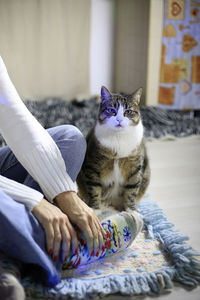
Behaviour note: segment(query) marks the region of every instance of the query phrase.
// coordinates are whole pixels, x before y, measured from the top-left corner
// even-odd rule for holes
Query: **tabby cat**
[[[143,127],[139,107],[142,91],[142,87],[132,94],[127,96],[110,93],[105,87],[101,87],[101,100],[98,118],[94,126],[87,135],[87,149],[85,159],[81,170],[78,176],[77,181],[80,197],[90,206],[97,209],[104,205],[111,205],[119,210],[135,210],[137,201],[144,195],[150,180],[150,172],[149,163],[143,137]]]

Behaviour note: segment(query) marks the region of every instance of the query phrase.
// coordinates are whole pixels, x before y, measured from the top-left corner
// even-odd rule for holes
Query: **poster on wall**
[[[162,40],[162,49],[160,71],[159,93],[158,100],[159,107],[170,109],[178,109],[189,110],[200,109],[200,0],[165,0],[163,33]]]

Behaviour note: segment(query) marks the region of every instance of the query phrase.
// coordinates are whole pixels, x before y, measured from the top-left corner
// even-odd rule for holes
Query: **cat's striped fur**
[[[143,138],[143,127],[140,115],[139,104],[142,90],[140,89],[130,96],[123,96],[119,94],[111,94],[106,88],[102,87],[101,94],[101,103],[97,122],[87,136],[87,149],[85,159],[81,170],[77,179],[80,197],[88,203],[91,207],[98,208],[103,204],[111,205],[120,210],[135,209],[136,203],[144,194],[149,183],[150,177],[150,171],[148,158]]]

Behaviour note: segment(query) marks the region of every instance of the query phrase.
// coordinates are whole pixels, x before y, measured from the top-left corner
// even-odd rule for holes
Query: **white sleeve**
[[[32,211],[33,208],[43,199],[43,195],[39,192],[35,190],[17,182],[0,175],[0,189],[16,201],[17,201],[24,204],[28,209]]]
[[[59,149],[51,137],[41,125],[34,117],[26,107],[20,98],[8,75],[5,66],[0,56],[0,131],[9,146],[17,158],[20,162],[33,178],[37,181],[48,200],[52,202],[57,195],[65,191],[73,191],[77,192],[77,188],[76,183],[72,181],[66,170],[66,166]]]

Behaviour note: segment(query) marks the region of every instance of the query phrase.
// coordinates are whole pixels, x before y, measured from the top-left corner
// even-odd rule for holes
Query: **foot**
[[[1,273],[0,278],[0,291],[1,299],[8,300],[25,300],[25,293],[23,287],[14,275],[9,273]]]
[[[143,225],[143,221],[139,213],[140,212],[138,212],[135,210],[133,210],[129,208],[127,208],[126,210],[126,214],[127,212],[133,219],[135,223],[136,229],[136,235],[137,235],[142,231],[143,227],[144,223]]]

